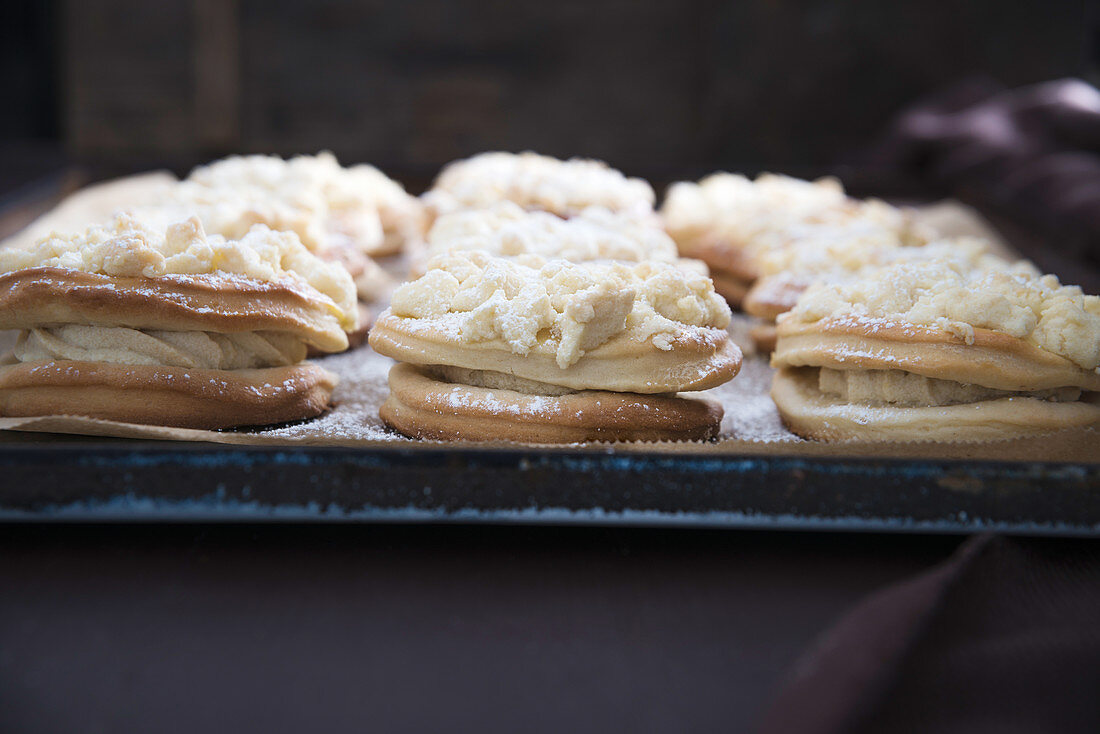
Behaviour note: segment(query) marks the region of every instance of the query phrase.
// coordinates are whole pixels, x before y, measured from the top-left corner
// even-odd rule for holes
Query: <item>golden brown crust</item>
[[[685,334],[672,341],[671,350],[665,351],[622,334],[589,351],[577,362],[564,369],[559,367],[552,353],[515,354],[507,345],[493,342],[467,343],[455,336],[437,332],[428,334],[412,331],[408,320],[386,312],[379,317],[370,332],[369,343],[375,351],[399,361],[424,365],[442,364],[470,369],[500,372],[531,380],[580,390],[589,389],[652,394],[688,390],[703,390],[723,384],[736,375],[741,365],[741,353],[724,329],[700,328],[692,335]]]
[[[767,320],[774,321],[780,315],[792,309],[797,302],[799,296],[806,290],[807,284],[788,277],[765,276],[754,282],[742,302],[742,310],[751,315]]]
[[[750,283],[760,276],[759,267],[746,252],[745,243],[734,240],[728,236],[710,232],[678,232],[671,233],[677,243],[681,256],[703,260],[711,269],[722,271],[730,276]]]
[[[775,325],[770,323],[757,323],[750,327],[749,334],[758,353],[765,355],[773,352],[776,347],[777,338]]]
[[[743,301],[750,289],[752,282],[744,280],[738,277],[716,269],[711,269],[711,278],[716,292],[724,298],[732,308],[741,308]]]
[[[540,443],[570,443],[588,441],[645,441],[710,439],[717,435],[722,417],[722,407],[707,400],[667,395],[644,395],[590,391],[551,397],[444,382],[431,377],[412,365],[398,364],[391,369],[389,377],[390,394],[380,411],[383,422],[405,435],[417,438],[449,440],[501,440]]]
[[[15,417],[73,415],[131,423],[210,429],[280,423],[314,417],[326,411],[337,377],[320,367],[312,364],[249,370],[211,370],[161,366],[141,366],[72,361],[48,361],[0,365],[0,416]]]
[[[367,253],[355,243],[349,242],[345,244],[329,247],[317,254],[324,260],[340,263],[354,280],[363,275],[372,265],[372,255]]]
[[[776,347],[771,364],[778,368],[808,366],[841,369],[897,369],[929,377],[1011,391],[1029,391],[1071,386],[1100,392],[1100,374],[1082,369],[1067,359],[1005,334],[975,328],[973,343],[941,330],[913,325],[852,319],[824,320],[812,323],[799,322],[788,318],[778,323]]]
[[[386,232],[384,237],[375,243],[361,247],[364,254],[373,258],[387,257],[399,254],[403,251],[405,239],[402,237],[390,232]]]
[[[1047,433],[1068,428],[1100,425],[1100,406],[1093,400],[1070,402],[1056,402],[1027,397],[1013,397],[944,406],[904,407],[885,405],[849,404],[821,392],[817,386],[818,370],[783,368],[774,377],[771,394],[782,418],[790,430],[804,437],[826,441],[848,440],[970,442],[1000,440]]]
[[[405,194],[400,207],[395,208],[380,201],[378,208],[384,235],[382,240],[365,251],[372,257],[388,257],[398,255],[422,242],[426,236],[430,225],[428,212],[419,198]]]
[[[268,283],[236,277],[167,275],[155,278],[110,276],[54,267],[37,267],[0,274],[0,329],[21,329],[77,323],[100,326],[123,326],[132,328],[229,333],[252,331],[290,332],[321,351],[342,351],[348,344],[335,306],[318,300],[291,283]]]
[[[347,333],[349,344],[349,349],[357,348],[367,343],[370,328],[373,324],[376,313],[370,308],[360,303],[358,307],[359,313],[359,326],[355,331]]]

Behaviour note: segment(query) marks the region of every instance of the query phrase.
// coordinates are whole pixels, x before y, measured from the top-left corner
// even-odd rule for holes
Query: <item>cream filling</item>
[[[873,404],[888,404],[915,407],[942,406],[983,401],[1015,396],[1062,402],[1071,402],[1081,399],[1081,389],[1073,387],[1067,387],[1036,391],[1009,391],[927,377],[899,370],[837,370],[822,367],[819,371],[819,388],[822,393],[835,396],[848,403]]]
[[[445,365],[434,365],[425,369],[433,377],[442,381],[490,389],[504,389],[531,395],[560,396],[577,392],[577,390],[527,379],[502,372],[477,370]]]
[[[193,331],[185,332],[77,325],[65,325],[53,328],[37,328],[21,332],[13,351],[16,360],[22,362],[53,360],[71,360],[133,365],[154,365],[225,370],[259,368],[293,365],[306,357],[306,345],[293,335],[274,332],[249,332],[225,334]]]

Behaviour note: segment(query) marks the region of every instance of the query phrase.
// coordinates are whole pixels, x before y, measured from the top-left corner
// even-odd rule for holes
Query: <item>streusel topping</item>
[[[463,209],[485,208],[501,201],[511,201],[526,209],[543,210],[565,217],[575,215],[589,206],[602,206],[613,211],[649,212],[656,198],[651,186],[642,179],[630,178],[601,161],[577,158],[565,161],[531,152],[516,154],[501,152],[488,152],[449,164],[440,174],[432,189],[424,198],[427,203],[441,213]]]
[[[505,200],[485,209],[463,210],[442,216],[435,223],[428,235],[428,255],[435,255],[454,250],[484,250],[493,254],[507,256],[531,254],[577,262],[602,260],[674,262],[678,256],[676,245],[664,231],[648,222],[629,215],[614,212],[602,207],[589,207],[573,218],[567,220],[546,212],[525,210],[514,203]]]
[[[528,255],[507,259],[472,250],[433,257],[424,276],[396,289],[390,307],[397,317],[426,320],[434,330],[445,331],[465,342],[502,341],[515,353],[524,354],[541,345],[554,341],[556,361],[563,369],[576,362],[587,351],[628,330],[638,341],[649,341],[659,350],[672,350],[675,339],[688,331],[709,328],[725,329],[731,316],[725,301],[714,292],[710,279],[664,263],[647,262],[634,265],[604,262],[578,264]]]
[[[830,230],[842,236],[848,227],[857,236],[897,239],[900,244],[914,244],[929,236],[916,226],[907,212],[877,200],[857,200],[848,197],[838,180],[830,178],[808,181],[782,175],[765,173],[752,180],[737,174],[715,173],[697,183],[680,182],[671,186],[661,211],[667,229],[678,241],[702,234],[718,235],[751,250],[766,252],[808,235],[828,236]],[[830,228],[815,232],[816,227]]]
[[[810,323],[825,319],[853,318],[861,321],[917,325],[941,329],[972,343],[975,329],[982,328],[1016,337],[1066,358],[1085,369],[1096,369],[1100,362],[1100,297],[1084,294],[1078,286],[1063,286],[1054,275],[1039,275],[1029,263],[1007,263],[977,269],[963,257],[943,257],[935,260],[900,262],[860,273],[858,278],[812,285],[801,297],[788,318]]]
[[[809,282],[817,278],[839,278],[852,277],[866,269],[875,269],[892,263],[937,260],[945,258],[959,259],[975,268],[1004,268],[1007,264],[1004,259],[992,253],[987,240],[967,237],[937,240],[926,245],[917,247],[903,247],[896,241],[869,233],[865,236],[845,237],[841,232],[831,233],[811,236],[763,255],[760,261],[762,274],[766,277],[786,274],[801,281]]]
[[[397,184],[371,166],[359,165],[344,169],[330,152],[312,156],[304,155],[285,160],[279,157],[262,155],[231,156],[197,168],[175,188],[168,200],[140,210],[143,219],[164,222],[192,215],[199,216],[207,231],[233,239],[242,237],[255,224],[264,224],[276,230],[294,232],[311,251],[350,246],[368,250],[379,245],[384,238],[382,214],[394,219],[402,207],[415,206],[415,201]]]
[[[322,260],[305,248],[294,233],[274,231],[263,225],[255,225],[241,239],[227,239],[219,235],[208,235],[196,216],[168,226],[165,230],[155,229],[130,214],[119,214],[107,225],[90,227],[83,232],[71,234],[53,233],[28,248],[0,248],[0,273],[39,267],[54,267],[113,276],[157,277],[168,275],[196,275],[227,274],[264,282],[292,281],[311,287],[321,297],[327,297],[340,312],[344,324],[353,324],[357,318],[355,285],[345,269],[339,264]]]

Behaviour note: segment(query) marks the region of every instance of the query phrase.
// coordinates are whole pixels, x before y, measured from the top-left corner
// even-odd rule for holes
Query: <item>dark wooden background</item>
[[[669,182],[718,170],[773,170],[804,176],[839,173],[853,194],[904,198],[960,197],[1021,234],[1012,240],[1041,267],[1094,291],[1100,279],[1100,237],[1096,228],[1062,231],[1013,202],[1006,205],[956,182],[935,181],[906,170],[872,166],[860,154],[883,135],[901,108],[952,85],[981,79],[1010,88],[1070,76],[1100,84],[1100,3],[1093,0],[970,0],[966,2],[851,0],[682,0],[662,3],[627,0],[403,0],[10,0],[0,5],[0,214],[23,223],[79,183],[159,166],[184,174],[196,164],[233,152],[298,153],[331,149],[345,162],[370,161],[418,192],[447,161],[492,148],[599,157],[662,188]]]
[[[51,143],[80,162],[165,163],[179,168],[232,151],[294,153],[329,148],[348,161],[371,161],[401,177],[427,177],[448,160],[488,149],[535,149],[555,155],[585,154],[604,158],[631,172],[662,180],[718,169],[824,170],[866,144],[906,102],[960,79],[980,74],[1011,86],[1072,75],[1096,79],[1097,8],[1086,0],[970,0],[965,3],[863,0],[785,0],[642,2],[627,0],[456,0],[157,0],[55,0],[3,3],[1,19],[0,136],[8,153]]]

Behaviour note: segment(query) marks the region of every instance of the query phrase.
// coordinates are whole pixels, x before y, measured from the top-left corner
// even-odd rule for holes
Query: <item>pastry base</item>
[[[0,329],[23,329],[71,324],[179,331],[206,331],[225,333],[252,331],[275,331],[295,334],[308,344],[324,352],[342,351],[348,346],[339,311],[329,299],[319,300],[313,290],[298,286],[292,281],[269,283],[227,275],[167,275],[154,278],[110,276],[52,267],[35,267],[0,275]]]
[[[702,260],[709,267],[716,292],[723,296],[732,307],[740,308],[742,302],[752,285],[759,275],[758,268],[746,252],[744,243],[732,241],[704,228],[692,228],[678,231],[670,230],[670,234],[676,242],[681,257]]]
[[[796,279],[788,275],[764,276],[754,282],[746,295],[741,308],[748,314],[764,319],[774,321],[782,314],[794,308],[800,295],[805,291],[810,283]]]
[[[407,436],[425,439],[486,441],[497,440],[537,443],[571,443],[589,441],[670,441],[710,439],[717,436],[724,411],[719,405],[707,400],[669,395],[645,395],[599,391],[584,391],[555,397],[535,395],[500,389],[490,389],[436,380],[414,365],[399,363],[389,373],[390,395],[380,409],[380,417],[390,427]]]
[[[676,243],[681,256],[703,260],[714,270],[718,270],[744,281],[754,281],[760,274],[757,264],[749,253],[747,243],[739,239],[732,239],[727,235],[716,232],[706,228],[691,228],[680,231],[669,231]]]
[[[400,254],[404,248],[404,239],[401,235],[393,233],[386,233],[383,238],[375,244],[364,247],[363,252],[367,255],[373,258],[387,257]]]
[[[750,327],[749,331],[749,335],[753,342],[755,348],[759,354],[766,355],[771,353],[775,350],[777,342],[777,333],[775,323],[757,323]]]
[[[578,390],[592,389],[649,394],[708,389],[725,383],[738,373],[742,360],[741,352],[724,329],[701,329],[677,337],[670,350],[665,351],[622,334],[587,352],[580,360],[566,368],[559,367],[552,353],[535,349],[526,354],[515,354],[507,344],[496,342],[469,343],[442,328],[433,328],[414,319],[403,319],[386,310],[370,330],[369,343],[374,350],[399,362],[426,365],[443,364],[470,369],[500,372],[531,380]]]
[[[716,292],[724,298],[732,308],[740,309],[752,285],[753,282],[711,267],[711,277]]]
[[[375,315],[374,311],[361,303],[358,305],[359,317],[359,323],[357,328],[353,331],[347,332],[347,336],[349,343],[348,349],[356,348],[366,344],[369,334],[370,327],[373,323]],[[320,352],[316,356],[321,356],[326,353]]]
[[[822,440],[976,442],[1009,439],[1037,435],[1069,428],[1100,425],[1100,404],[1094,394],[1091,400],[1059,403],[1026,397],[1014,397],[945,406],[906,407],[844,403],[834,396],[822,393],[817,386],[818,370],[783,368],[774,377],[771,395],[785,423],[791,431],[806,438]]]
[[[315,417],[327,410],[337,378],[319,366],[308,364],[272,368],[228,371],[161,366],[129,365],[60,360],[0,365],[0,417],[72,415],[124,422],[188,428],[215,429],[281,423]]]
[[[376,263],[372,257],[351,244],[331,248],[319,253],[323,259],[343,265],[355,283],[359,300],[363,302],[372,303],[383,299],[395,286],[393,279]]]
[[[1041,349],[1018,338],[984,329],[974,329],[972,344],[948,332],[917,325],[853,319],[801,323],[782,319],[777,328],[778,340],[771,362],[773,367],[829,367],[839,369],[897,369],[929,377],[1011,391],[1032,391],[1071,386],[1100,393],[1100,373],[1084,369],[1061,356]]]

